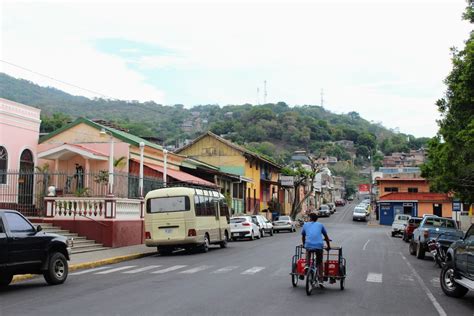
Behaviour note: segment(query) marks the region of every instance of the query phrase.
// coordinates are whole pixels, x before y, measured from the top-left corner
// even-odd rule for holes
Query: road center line
[[[370,241],[370,240],[371,239],[367,240],[368,241],[364,244],[363,249],[365,251],[367,246]]]
[[[382,283],[383,277],[383,275],[379,273],[371,273],[373,272],[369,273],[368,274],[366,281],[369,282],[378,283]]]
[[[426,285],[423,280],[417,272],[402,253],[400,251],[399,253],[405,262],[412,271],[413,274],[416,278],[418,282],[430,300],[440,316],[447,316],[446,312],[444,310],[438,302],[432,293]]]

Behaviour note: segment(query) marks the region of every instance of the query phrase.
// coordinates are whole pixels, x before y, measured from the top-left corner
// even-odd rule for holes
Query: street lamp
[[[167,184],[167,160],[168,150],[164,149],[163,148],[164,162],[164,167],[163,180],[163,184],[165,188]]]
[[[112,133],[102,128],[99,135],[104,136],[109,135],[110,137],[109,139],[110,143],[109,162],[108,183],[108,194],[109,196],[113,196],[114,168],[114,161],[113,163],[114,157],[114,142]]]

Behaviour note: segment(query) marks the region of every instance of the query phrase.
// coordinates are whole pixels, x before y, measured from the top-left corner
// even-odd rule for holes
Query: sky
[[[434,102],[444,95],[446,88],[443,81],[451,70],[450,47],[462,47],[472,27],[460,18],[466,5],[465,0],[401,0],[343,1],[339,0],[287,1],[246,0],[236,1],[159,1],[17,1],[1,0],[0,71],[45,86],[52,86],[75,95],[155,102],[163,104],[184,104],[187,108],[200,104],[253,104],[283,101],[292,106],[321,105],[321,94],[326,109],[336,113],[359,112],[363,118],[418,137],[430,137],[436,134],[438,113]],[[50,79],[52,78],[77,86],[81,89]],[[268,95],[264,98],[264,80]]]

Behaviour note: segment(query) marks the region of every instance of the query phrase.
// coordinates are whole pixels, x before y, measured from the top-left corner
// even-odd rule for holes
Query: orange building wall
[[[408,188],[418,188],[418,192],[430,192],[430,190],[429,185],[427,181],[415,181],[411,182],[407,181],[380,181],[379,184],[379,197],[390,193],[392,192],[385,192],[385,188],[388,187],[396,187],[398,188],[398,192],[408,192]]]
[[[437,203],[431,202],[418,202],[418,216],[421,217],[425,214],[433,215],[433,204],[442,204],[442,216],[452,218],[452,203],[450,202]]]

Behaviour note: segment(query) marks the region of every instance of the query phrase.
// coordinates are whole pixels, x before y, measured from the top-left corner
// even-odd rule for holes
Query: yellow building
[[[230,193],[234,199],[242,199],[244,204],[242,209],[247,213],[256,213],[263,210],[270,209],[277,211],[284,211],[286,210],[276,209],[275,205],[285,204],[285,192],[280,190],[278,182],[279,174],[281,170],[281,166],[255,153],[248,150],[210,132],[207,132],[194,140],[189,144],[179,149],[176,153],[191,157],[219,167],[221,171],[240,175],[242,180],[240,185],[234,184]],[[272,200],[278,202],[273,205]]]

